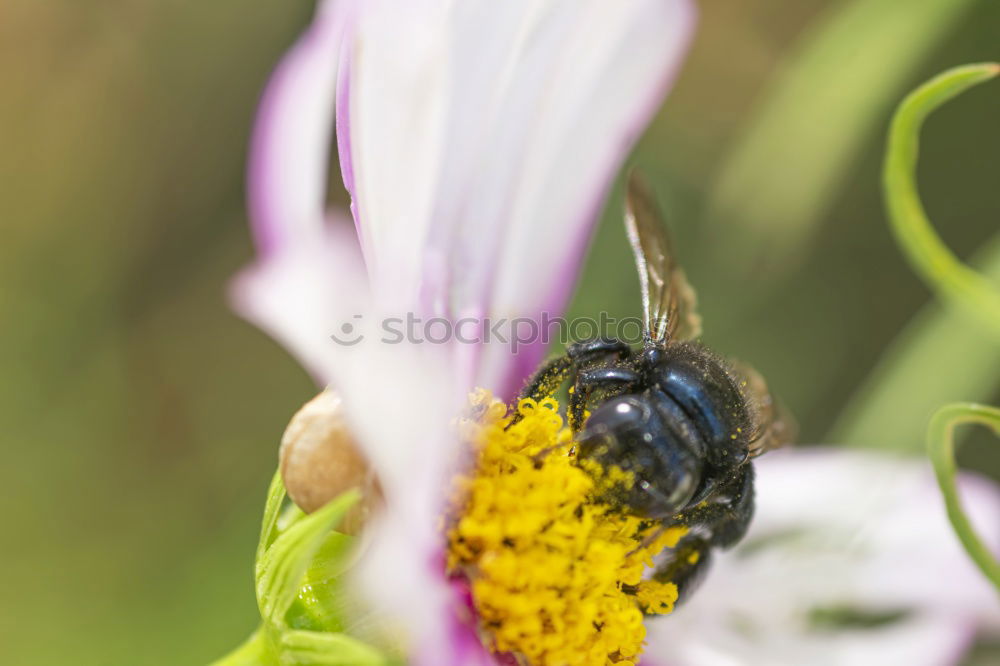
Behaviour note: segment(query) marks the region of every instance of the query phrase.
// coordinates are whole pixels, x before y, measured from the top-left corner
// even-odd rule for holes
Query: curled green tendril
[[[996,334],[1000,336],[1000,286],[961,262],[947,247],[933,229],[920,200],[916,184],[916,170],[921,124],[932,111],[964,91],[1000,74],[1000,63],[983,63],[954,68],[943,73],[921,86],[903,100],[892,120],[883,175],[887,208],[893,233],[914,269],[943,300],[966,309]],[[1000,434],[1000,409],[969,403],[956,403],[941,408],[932,417],[928,431],[928,450],[951,524],[970,557],[1000,592],[1000,564],[979,537],[964,510],[957,490],[954,429],[960,424],[981,424]]]
[[[963,508],[957,489],[956,478],[957,469],[955,459],[954,430],[957,425],[979,424],[990,428],[1000,436],[1000,409],[969,403],[956,403],[940,408],[932,418],[928,432],[928,450],[945,503],[948,517],[958,537],[972,559],[1000,592],[1000,563],[980,539]]]
[[[917,190],[916,175],[920,128],[927,116],[939,106],[968,89],[1000,74],[1000,63],[983,63],[954,68],[939,75],[921,86],[904,99],[894,115],[889,134],[887,154],[883,172],[886,203],[893,233],[914,269],[943,300],[966,308],[994,332],[1000,335],[1000,287],[959,260],[940,239],[926,215]]]

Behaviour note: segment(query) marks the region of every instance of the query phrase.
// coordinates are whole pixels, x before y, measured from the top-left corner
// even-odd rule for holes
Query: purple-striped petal
[[[492,278],[491,310],[498,313],[518,309],[520,316],[539,318],[542,313],[562,315],[576,282],[593,228],[611,183],[632,146],[661,103],[678,69],[694,25],[694,8],[690,3],[653,0],[629,4],[634,13],[614,19],[606,15],[607,5],[596,7],[594,31],[613,32],[605,53],[584,63],[573,57],[573,69],[586,74],[561,98],[563,109],[549,114],[543,135],[547,137],[547,146],[533,145],[535,159],[520,177],[523,185],[505,239],[505,252]],[[543,344],[524,347],[512,373],[501,358],[486,365],[498,387],[509,394],[523,382],[523,370],[537,365],[544,351]],[[571,54],[588,51],[593,38],[583,30],[568,48]],[[549,90],[553,98],[562,91]],[[562,78],[558,84],[569,87]]]
[[[685,49],[695,13],[686,0],[643,0],[613,4],[602,0],[529,0],[407,3],[373,0],[359,26],[352,57],[349,110],[350,140],[341,139],[342,160],[370,268],[384,291],[426,313],[451,317],[539,318],[543,311],[558,316],[565,306],[607,189],[630,147],[661,101]],[[542,344],[534,341],[516,355],[503,343],[469,360],[472,380],[508,395],[543,354]]]
[[[746,539],[732,551],[718,556],[702,587],[666,621],[648,623],[651,659],[674,666],[715,666],[750,663],[784,665],[817,664],[836,666],[875,663],[887,666],[938,666],[956,662],[977,630],[997,627],[1000,607],[994,591],[962,549],[949,524],[928,463],[867,452],[827,449],[806,449],[772,453],[758,461],[756,518]],[[966,475],[960,482],[971,515],[990,547],[1000,550],[1000,493],[994,484]],[[846,609],[895,619],[876,626],[840,628],[813,624],[816,610]]]
[[[306,234],[319,234],[326,216],[325,206],[330,142],[333,129],[332,118],[337,81],[337,63],[346,26],[346,13],[342,1],[326,0],[318,8],[314,21],[277,67],[262,96],[251,140],[248,174],[248,203],[254,237],[260,255],[269,255]]]

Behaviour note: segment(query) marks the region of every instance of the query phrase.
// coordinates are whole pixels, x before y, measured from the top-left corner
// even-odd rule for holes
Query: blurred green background
[[[0,596],[0,664],[199,664],[219,656],[245,637],[256,624],[250,569],[264,493],[275,464],[277,442],[290,414],[316,391],[306,374],[271,340],[230,313],[224,296],[228,278],[251,258],[242,187],[247,138],[257,96],[273,64],[310,18],[310,3],[173,0],[6,0],[0,7],[0,317],[0,410],[4,430]],[[996,402],[1000,346],[958,314],[937,307],[894,247],[882,214],[878,174],[890,108],[914,85],[952,65],[999,58],[1000,4],[986,0],[741,0],[708,0],[690,59],[676,89],[632,158],[652,181],[670,217],[683,263],[700,294],[707,343],[758,365],[797,415],[805,442],[836,441],[917,450],[932,405],[964,397]],[[947,242],[962,257],[978,256],[1000,274],[996,189],[1000,87],[994,83],[972,91],[934,116],[926,128],[920,177],[927,208]],[[638,308],[634,271],[620,227],[621,189],[615,190],[572,312],[634,314]],[[965,464],[998,476],[1000,453],[975,436],[963,454]]]

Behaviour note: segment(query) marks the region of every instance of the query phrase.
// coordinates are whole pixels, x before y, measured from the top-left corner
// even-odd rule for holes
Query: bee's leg
[[[688,526],[694,531],[706,533],[709,544],[714,547],[728,548],[742,539],[749,527],[754,511],[754,474],[752,465],[745,463],[734,477],[723,485],[710,500],[680,514],[677,518],[677,524]]]
[[[598,338],[593,340],[572,344],[567,347],[566,354],[555,358],[544,364],[529,380],[519,395],[519,400],[529,398],[537,401],[549,396],[565,381],[576,367],[583,366],[615,356],[619,359],[626,359],[631,353],[631,349],[626,343],[613,339]]]
[[[539,401],[553,394],[567,379],[574,368],[573,359],[568,355],[563,355],[552,359],[541,366],[530,379],[518,396],[518,404],[521,400],[528,399]]]
[[[673,550],[669,559],[658,566],[653,575],[654,579],[661,582],[673,582],[678,586],[679,602],[688,597],[700,583],[710,564],[713,548],[728,548],[743,538],[751,522],[754,505],[753,485],[754,475],[752,465],[746,463],[733,478],[722,486],[711,500],[681,514],[676,523],[689,527],[692,531],[683,538]]]
[[[597,361],[605,360],[612,355],[621,360],[628,358],[632,352],[631,347],[625,342],[612,338],[595,338],[591,340],[570,344],[567,348],[567,354],[576,364],[585,365]]]
[[[631,353],[631,348],[625,343],[611,338],[597,338],[593,340],[572,344],[567,347],[566,353],[547,362],[530,378],[518,396],[518,402],[526,398],[539,401],[552,395],[570,376],[577,368],[613,357],[626,360]],[[520,421],[520,415],[515,415],[508,427]]]
[[[710,546],[707,540],[697,535],[689,535],[680,541],[670,554],[670,559],[659,565],[652,577],[655,581],[664,582],[672,582],[678,586],[678,603],[683,602],[697,587],[701,582],[710,566],[712,555]]]
[[[569,414],[569,424],[574,434],[582,428],[586,409],[592,397],[597,393],[602,399],[628,392],[639,383],[641,378],[637,372],[627,367],[603,367],[579,371],[570,397]]]
[[[746,464],[741,469],[741,473],[725,489],[727,493],[720,505],[723,509],[712,525],[711,545],[717,547],[728,548],[739,542],[745,535],[749,528],[754,512],[754,471],[751,464]]]

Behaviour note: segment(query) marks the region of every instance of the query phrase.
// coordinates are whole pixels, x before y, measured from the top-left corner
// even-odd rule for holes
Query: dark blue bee
[[[684,525],[691,529],[658,566],[653,578],[677,583],[682,599],[689,594],[707,567],[712,549],[730,547],[744,536],[752,519],[754,500],[752,457],[790,441],[793,428],[779,414],[762,378],[750,368],[728,362],[693,340],[701,333],[693,292],[672,255],[666,229],[646,188],[635,176],[629,180],[625,223],[638,268],[645,318],[644,343],[639,351],[618,340],[602,338],[569,345],[566,354],[549,361],[529,381],[520,397],[538,400],[550,395],[568,380],[572,382],[568,420],[574,432],[578,459],[598,461],[603,469],[612,465],[632,473],[634,483],[609,490],[611,501],[632,514],[667,526]]]

